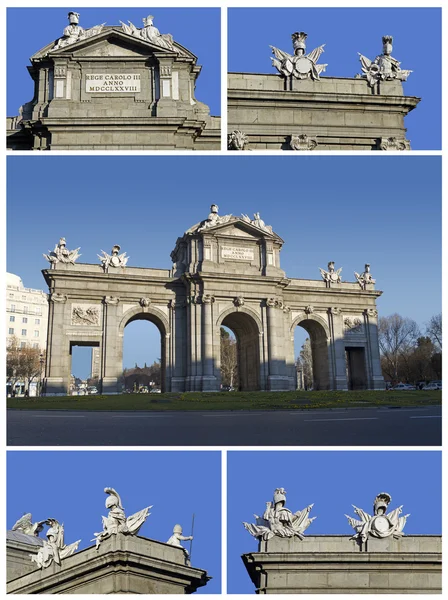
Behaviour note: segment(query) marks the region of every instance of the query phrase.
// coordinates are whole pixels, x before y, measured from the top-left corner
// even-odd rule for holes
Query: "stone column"
[[[268,386],[270,390],[288,390],[288,383],[285,371],[284,336],[283,323],[279,321],[283,314],[279,309],[283,309],[283,302],[270,297],[266,302],[267,310],[269,367]]]
[[[171,391],[181,392],[185,390],[186,364],[187,345],[186,336],[186,304],[184,300],[173,300],[170,301],[171,324],[172,330],[172,368]]]
[[[333,374],[333,385],[331,389],[340,390],[348,390],[348,385],[346,371],[345,342],[344,337],[344,329],[343,320],[340,309],[336,307],[329,308],[329,319],[331,338],[329,358],[331,357],[331,361]]]
[[[119,310],[120,297],[106,296],[103,300],[103,326],[102,349],[101,355],[102,359],[100,369],[103,394],[116,394],[121,392],[121,388],[119,383],[119,379],[122,374],[123,369],[122,358],[122,346],[123,338],[118,336]]]
[[[217,384],[214,374],[214,368],[213,359],[214,355],[213,350],[213,337],[212,306],[215,301],[214,295],[204,294],[202,297],[202,338],[203,358],[202,362],[203,366],[202,387],[202,391],[209,391],[216,390]]]
[[[44,395],[49,396],[68,395],[69,387],[70,365],[71,361],[69,341],[65,335],[66,328],[66,324],[70,324],[70,316],[71,304],[67,304],[68,296],[56,292],[50,293],[47,338],[46,363],[46,369],[44,383]]]
[[[368,355],[370,359],[370,371],[371,377],[369,383],[369,389],[385,389],[385,385],[384,378],[382,374],[378,336],[378,313],[375,308],[365,309],[364,313],[368,351]]]

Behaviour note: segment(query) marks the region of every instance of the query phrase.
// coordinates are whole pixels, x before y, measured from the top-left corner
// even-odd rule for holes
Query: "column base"
[[[268,391],[287,391],[291,390],[289,378],[286,376],[272,375],[268,375]]]
[[[42,396],[69,396],[68,387],[68,382],[62,377],[48,377],[44,379]]]

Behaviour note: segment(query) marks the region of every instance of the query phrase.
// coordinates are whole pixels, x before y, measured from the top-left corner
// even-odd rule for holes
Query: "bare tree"
[[[21,381],[25,382],[25,389],[28,390],[31,382],[35,379],[41,377],[45,361],[45,355],[40,348],[34,348],[29,344],[21,348],[15,335],[10,340],[7,346],[7,380],[14,386],[16,382]]]
[[[297,366],[302,370],[303,376],[303,381],[305,389],[310,389],[313,385],[313,365],[311,345],[310,339],[307,337],[304,343],[301,348],[299,356],[297,359]]]
[[[411,319],[403,317],[395,313],[395,314],[386,317],[382,317],[379,321],[379,343],[382,356],[382,367],[385,372],[394,383],[398,381],[400,361],[415,345],[420,333],[417,323]]]
[[[223,385],[234,387],[237,387],[238,383],[237,343],[235,339],[223,328],[221,327],[220,334],[221,332],[221,380]]]
[[[430,337],[434,345],[439,352],[443,351],[442,350],[442,313],[434,316],[429,320],[431,321],[427,324],[426,331],[427,335]]]

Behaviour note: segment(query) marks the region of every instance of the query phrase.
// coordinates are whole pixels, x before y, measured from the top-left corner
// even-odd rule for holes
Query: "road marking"
[[[325,422],[342,421],[348,421],[369,420],[378,420],[378,417],[361,417],[357,418],[346,418],[326,419],[309,419],[304,421],[307,422],[320,422],[327,421]]]
[[[441,419],[442,417],[442,415],[427,415],[423,416],[412,416],[408,418],[413,419],[418,419],[433,418],[437,418]]]
[[[86,418],[87,415],[33,415],[33,418],[65,418],[63,419],[70,418]]]
[[[245,417],[262,416],[266,416],[266,413],[250,413],[238,414],[234,413],[228,414],[204,414],[204,413],[200,416],[207,417],[215,417],[213,418],[222,417],[226,417],[224,418],[231,417]]]
[[[116,415],[112,415],[111,418],[115,418],[119,419],[126,418],[140,418],[144,417],[159,418],[168,418],[171,416],[169,415],[155,415],[148,413],[149,414],[129,415],[131,414]]]

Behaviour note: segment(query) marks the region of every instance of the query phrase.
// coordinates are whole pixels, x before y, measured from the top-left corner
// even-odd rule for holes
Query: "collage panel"
[[[441,452],[435,451],[282,451],[228,452],[227,522],[228,538],[227,552],[228,594],[440,594],[442,583],[442,519]],[[248,473],[251,477],[251,485],[247,486]]]
[[[7,12],[8,26],[7,45],[8,49],[7,148],[11,150],[106,151],[177,151],[188,150],[215,151],[221,149],[221,69],[220,8],[152,8],[155,15],[147,14],[148,8],[124,8],[82,8],[79,13],[65,8],[9,8]],[[24,21],[39,22],[39,27],[31,28],[26,36],[21,35]]]
[[[231,8],[228,12],[228,146],[230,150],[278,151],[372,151],[441,150],[441,8],[338,7],[304,8]],[[416,51],[416,43],[423,29],[431,40],[429,53]]]
[[[167,451],[9,451],[7,455],[7,594],[108,594],[112,593],[159,594],[221,594],[221,452]],[[40,473],[43,467],[47,476],[34,478],[32,488],[23,473]],[[198,487],[197,480],[207,480],[207,485]]]
[[[7,305],[11,369],[33,330],[23,319],[33,321],[26,291],[17,286],[17,276],[32,288],[48,295],[48,323],[47,350],[28,377],[39,389],[39,398],[18,394],[19,377],[8,401],[8,441],[9,445],[80,446],[362,446],[441,445],[441,348],[429,324],[441,317],[440,219],[441,215],[441,159],[436,156],[366,156],[238,157],[52,156],[44,159],[51,179],[39,178],[43,162],[32,157],[8,157],[8,229],[16,232],[25,213],[35,225],[26,237],[8,237],[9,267],[12,279]],[[260,178],[260,172],[281,172],[293,166],[302,175],[299,188],[295,179]],[[380,173],[388,193],[368,183],[368,173]],[[65,185],[72,172],[83,187]],[[409,291],[409,282],[417,277],[423,282]],[[184,185],[197,173],[190,187]]]

